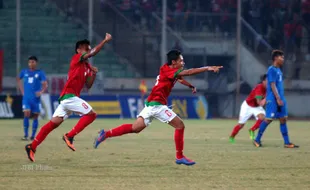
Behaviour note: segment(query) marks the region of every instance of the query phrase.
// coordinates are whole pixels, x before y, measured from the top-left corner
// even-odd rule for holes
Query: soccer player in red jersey
[[[69,148],[73,151],[75,151],[73,144],[74,136],[78,134],[96,119],[96,113],[88,103],[80,98],[79,97],[82,90],[85,84],[88,89],[91,88],[96,76],[98,69],[92,66],[88,63],[88,58],[95,56],[102,48],[106,43],[112,39],[111,35],[107,33],[104,40],[94,48],[91,49],[89,40],[78,41],[75,48],[76,54],[72,57],[68,74],[68,79],[63,90],[60,95],[59,101],[60,103],[53,115],[53,118],[46,124],[42,127],[32,143],[25,146],[26,151],[29,159],[33,162],[35,161],[34,155],[36,151],[37,146],[45,139],[50,132],[56,128],[72,113],[78,113],[82,116],[76,125],[73,129],[64,135],[63,139]]]
[[[253,140],[255,136],[255,130],[257,130],[264,119],[265,117],[265,111],[263,107],[266,102],[265,95],[266,97],[266,93],[267,75],[265,74],[261,76],[261,83],[256,86],[251,92],[243,103],[242,103],[239,115],[239,122],[234,128],[229,138],[230,142],[233,143],[235,142],[235,137],[238,133],[244,126],[248,119],[250,119],[252,115],[253,116],[257,119],[256,123],[249,129],[250,137]]]
[[[184,139],[184,131],[185,127],[183,122],[172,110],[167,107],[167,100],[170,93],[175,83],[178,81],[192,89],[193,93],[196,93],[196,88],[187,81],[183,79],[184,76],[188,76],[198,74],[207,71],[211,71],[218,72],[222,66],[215,66],[196,68],[185,70],[183,70],[184,63],[183,58],[180,51],[176,50],[171,50],[167,55],[168,63],[164,64],[161,68],[155,84],[146,102],[145,107],[138,116],[136,121],[132,124],[124,124],[117,127],[113,129],[107,131],[103,130],[100,131],[98,136],[95,140],[94,144],[94,148],[97,148],[99,144],[108,138],[119,136],[130,133],[139,133],[148,126],[151,122],[154,117],[164,123],[168,123],[170,125],[175,128],[174,138],[176,149],[176,164],[192,165],[196,163],[183,155]]]

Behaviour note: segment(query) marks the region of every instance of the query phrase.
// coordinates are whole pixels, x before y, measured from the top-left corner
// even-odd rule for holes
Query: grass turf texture
[[[77,120],[67,120],[58,129],[54,130],[38,148],[36,155],[36,163],[31,163],[27,158],[23,147],[27,142],[19,140],[23,136],[22,120],[0,120],[1,127],[0,140],[1,157],[0,172],[0,189],[64,189],[94,189],[117,190],[121,189],[132,190],[165,190],[235,189],[310,189],[309,134],[309,122],[297,121],[289,121],[289,132],[292,142],[301,145],[301,149],[284,149],[278,122],[274,122],[267,130],[263,138],[263,148],[255,148],[250,141],[247,130],[253,122],[249,122],[236,138],[236,143],[232,145],[228,141],[228,137],[235,123],[233,120],[208,120],[204,121],[192,120],[185,120],[185,155],[197,162],[194,167],[181,166],[174,164],[175,152],[173,134],[174,130],[169,126],[156,121],[148,128],[139,135],[133,134],[108,140],[99,146],[96,150],[92,148],[93,139],[97,135],[97,131],[103,127],[107,129],[134,120],[102,120],[98,119],[75,138],[76,153],[69,150],[62,140],[62,135],[73,127]],[[41,124],[46,122],[41,120]]]

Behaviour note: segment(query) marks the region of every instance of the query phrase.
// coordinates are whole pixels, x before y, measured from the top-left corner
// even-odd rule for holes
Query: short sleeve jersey
[[[79,97],[82,90],[86,82],[87,77],[90,75],[91,71],[90,64],[85,60],[83,58],[84,55],[80,54],[76,54],[72,57],[68,74],[68,78],[63,90],[62,91],[60,95],[60,100],[66,99],[66,97],[78,96]]]
[[[158,76],[154,87],[153,87],[151,92],[147,100],[146,104],[149,105],[167,105],[167,100],[175,83],[177,82],[177,75],[183,70],[181,69],[171,68],[168,64],[164,64],[160,69],[160,72]]]
[[[45,73],[41,70],[33,70],[25,69],[20,72],[19,78],[23,80],[24,90],[24,98],[29,99],[40,99],[40,98],[36,96],[36,92],[41,91],[42,86],[42,82],[46,81],[46,78]]]
[[[251,92],[246,99],[247,104],[252,107],[258,107],[259,105],[257,103],[256,99],[263,99],[265,97],[266,93],[266,89],[263,85],[263,83],[262,85],[261,83],[257,85]]]

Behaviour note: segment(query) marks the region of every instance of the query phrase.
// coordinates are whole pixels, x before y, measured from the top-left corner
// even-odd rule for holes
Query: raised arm
[[[83,57],[83,59],[87,59],[94,56],[101,50],[104,45],[112,39],[112,36],[108,33],[106,33],[105,39],[101,41],[98,45],[91,50],[90,53],[85,54]]]
[[[219,72],[219,69],[223,68],[223,66],[205,66],[207,67],[194,68],[186,70],[184,70],[177,74],[177,77],[189,76],[198,74],[208,71]]]

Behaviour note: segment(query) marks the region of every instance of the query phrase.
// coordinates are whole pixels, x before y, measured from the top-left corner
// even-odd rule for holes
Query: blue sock
[[[38,119],[34,119],[32,125],[32,136],[30,137],[35,137],[36,132],[38,127]]]
[[[265,130],[269,124],[264,120],[260,125],[259,130],[259,131],[255,140],[256,142],[261,143],[261,138]]]
[[[288,131],[286,123],[282,124],[280,124],[280,130],[282,134],[284,141],[285,144],[290,144],[289,136],[288,135]]]
[[[24,117],[23,123],[24,127],[24,136],[27,137],[28,137],[28,133],[29,123],[29,117]]]

